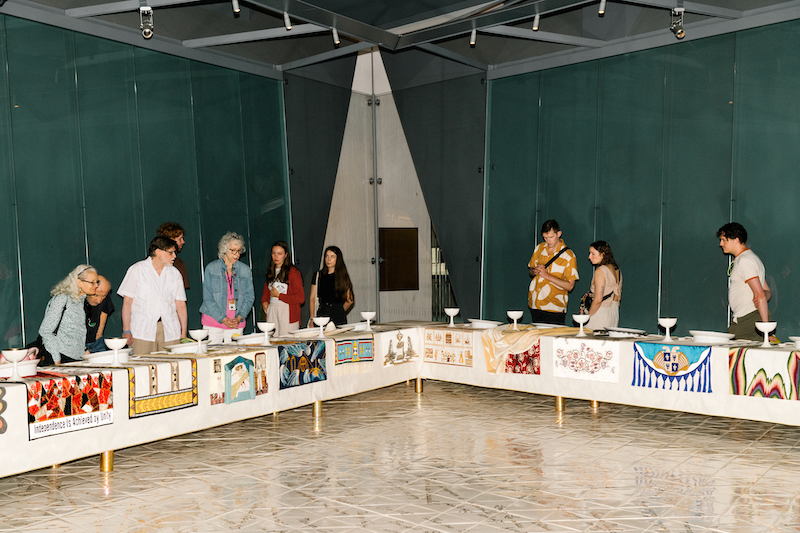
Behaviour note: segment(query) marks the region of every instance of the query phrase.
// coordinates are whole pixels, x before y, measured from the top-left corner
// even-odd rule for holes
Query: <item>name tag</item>
[[[236,311],[236,307],[235,300],[229,300],[228,305],[228,310]]]

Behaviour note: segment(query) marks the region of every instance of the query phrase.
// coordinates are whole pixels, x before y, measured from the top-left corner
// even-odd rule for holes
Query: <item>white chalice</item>
[[[677,318],[673,317],[661,317],[657,319],[659,324],[666,329],[666,334],[664,338],[664,342],[672,342],[670,334],[670,329],[675,326],[677,322]]]
[[[574,321],[580,325],[580,330],[576,337],[583,337],[588,335],[584,331],[584,325],[590,320],[591,316],[587,314],[573,314],[572,317]]]
[[[313,321],[316,325],[320,326],[320,331],[319,338],[324,338],[324,326],[328,324],[330,320],[330,317],[313,317]]]
[[[23,360],[27,356],[28,350],[26,349],[10,349],[8,350],[2,350],[3,355],[7,361],[13,362],[13,369],[11,377],[7,380],[14,381],[22,379],[18,372],[18,363]]]
[[[761,347],[770,347],[769,338],[769,333],[776,328],[777,322],[759,322],[755,322],[756,328],[764,334],[764,341]]]
[[[189,334],[191,338],[197,341],[197,349],[196,354],[202,354],[202,341],[208,337],[209,333],[208,329],[192,329],[194,330],[189,330]]]
[[[370,312],[361,312],[361,317],[367,321],[367,325],[365,331],[372,331],[370,325],[370,321],[376,316],[376,312],[372,311]]]
[[[514,321],[513,325],[512,330],[516,330],[518,331],[519,329],[517,325],[517,321],[522,318],[523,314],[523,311],[512,310],[508,310],[510,311],[507,311],[507,316]]]
[[[119,356],[119,349],[124,348],[127,344],[127,338],[107,338],[103,340],[105,341],[106,347],[111,349],[114,351],[114,355],[112,364],[116,366],[120,365]]]
[[[275,328],[275,323],[265,322],[257,322],[257,325],[260,331],[262,331],[265,335],[264,345],[266,346],[270,345],[269,338],[271,330],[272,332]]]
[[[444,308],[445,313],[450,317],[450,321],[448,325],[449,327],[453,327],[455,326],[454,321],[454,317],[459,314],[460,310],[460,308],[454,307],[446,307],[448,308]]]

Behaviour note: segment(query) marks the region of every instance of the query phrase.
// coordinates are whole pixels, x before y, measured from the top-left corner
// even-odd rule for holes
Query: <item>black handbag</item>
[[[579,310],[579,314],[583,315],[588,314],[590,309],[593,302],[593,297],[591,292],[587,292],[582,296]],[[602,301],[605,301],[613,295],[613,291],[602,298]]]

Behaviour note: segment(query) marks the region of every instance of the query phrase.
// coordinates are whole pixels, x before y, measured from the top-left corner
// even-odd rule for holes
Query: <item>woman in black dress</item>
[[[346,323],[346,314],[352,307],[354,303],[354,295],[351,281],[340,249],[335,246],[330,246],[325,249],[324,258],[325,266],[317,272],[312,280],[310,296],[310,315],[309,326],[313,325],[313,316],[328,316],[335,325],[340,326]]]

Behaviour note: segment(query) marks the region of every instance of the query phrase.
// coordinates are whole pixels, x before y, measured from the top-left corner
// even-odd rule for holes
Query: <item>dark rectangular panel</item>
[[[486,214],[483,271],[484,280],[483,319],[506,321],[506,311],[510,309],[525,309],[527,305],[527,287],[530,281],[526,265],[530,257],[531,245],[537,232],[535,203],[537,183],[540,73],[490,81],[489,92],[490,103],[488,122],[488,166],[485,191]]]
[[[16,205],[14,187],[14,173],[12,151],[12,141],[11,114],[8,96],[9,92],[7,69],[0,67],[0,229],[0,303],[0,345],[2,349],[19,347],[23,345],[19,276],[17,249]],[[6,52],[6,38],[4,21],[5,17],[0,16],[0,56],[5,64]]]
[[[201,225],[204,259],[206,265],[218,258],[218,242],[225,233],[232,231],[244,236],[249,251],[244,160],[238,79],[238,72],[200,63],[191,63],[192,92],[198,187],[200,199]],[[249,265],[248,256],[244,255],[240,259]]]
[[[16,18],[6,17],[9,88],[13,129],[14,167],[18,206],[21,265],[25,298],[24,305],[26,333],[30,341],[36,336],[52,287],[77,265],[86,262],[86,253],[78,122],[75,79],[73,36],[71,32]]]
[[[600,68],[598,163],[596,237],[609,243],[623,276],[623,284],[619,326],[656,331],[658,311],[662,177],[665,49],[661,48],[602,60]]]
[[[773,317],[778,323],[778,336],[781,340],[800,331],[800,310],[796,296],[800,291],[800,278],[797,274],[798,256],[795,246],[800,219],[798,204],[798,170],[800,166],[800,108],[797,103],[800,72],[800,22],[794,21],[738,33],[736,65],[737,73],[734,115],[735,139],[733,156],[734,186],[732,219],[744,225],[748,233],[747,243],[764,263],[772,296],[769,305]]]
[[[380,291],[411,290],[419,290],[418,228],[379,228],[380,274]]]
[[[113,288],[118,287],[129,265],[146,254],[142,206],[142,191],[137,124],[133,47],[82,34],[75,33],[75,45],[80,132],[80,151],[85,187],[87,233],[90,263],[108,278]],[[120,336],[122,331],[121,320],[122,299],[112,290],[112,299],[117,310],[109,317],[105,332],[106,336]]]
[[[571,293],[568,304],[568,314],[578,313],[581,295],[589,290],[593,269],[587,258],[589,244],[595,240],[595,202],[597,171],[598,92],[599,62],[591,62],[555,69],[542,73],[541,121],[539,179],[538,196],[536,200],[537,228],[530,238],[525,266],[530,258],[534,242],[541,242],[541,226],[546,220],[554,219],[559,223],[564,241],[576,254],[580,279]]]
[[[691,329],[725,331],[727,324],[727,279],[725,275],[727,260],[720,250],[715,235],[718,228],[728,220],[730,205],[731,149],[733,106],[734,45],[735,35],[729,35],[689,42],[667,48],[665,130],[665,168],[661,308],[661,316],[673,316],[679,319],[674,332],[685,335]]]
[[[291,244],[290,207],[286,161],[282,82],[240,73],[239,78],[246,183],[250,233],[250,248],[248,252],[251,263],[258,311],[263,315],[259,305],[261,292],[271,257],[271,244],[281,239]]]
[[[199,327],[199,308],[202,301],[201,275],[204,261],[201,257],[201,234],[199,217],[191,86],[190,61],[147,50],[134,48],[137,89],[137,104],[140,142],[146,240],[148,245],[160,224],[167,221],[176,221],[184,227],[186,243],[180,255],[187,266],[191,288],[187,293],[189,328]],[[144,257],[131,257],[131,264]]]

